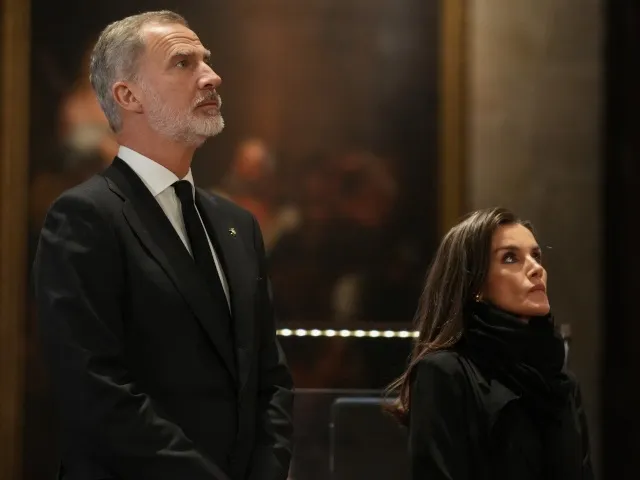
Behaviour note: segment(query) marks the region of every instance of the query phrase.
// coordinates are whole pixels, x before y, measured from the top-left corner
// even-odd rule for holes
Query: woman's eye
[[[542,262],[542,253],[540,252],[534,252],[532,255],[532,256],[540,265]]]
[[[514,263],[516,260],[516,256],[512,253],[506,253],[503,257],[503,262],[506,263]]]

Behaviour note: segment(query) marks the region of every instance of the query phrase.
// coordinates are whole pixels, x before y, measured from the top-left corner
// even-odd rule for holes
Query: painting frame
[[[0,128],[0,336],[0,402],[3,412],[0,424],[0,442],[3,446],[0,456],[0,478],[21,478],[22,401],[24,390],[24,366],[27,272],[27,204],[29,157],[28,151],[29,133],[29,95],[30,75],[28,58],[30,53],[30,0],[2,0],[2,24],[1,37],[0,109],[1,113]]]

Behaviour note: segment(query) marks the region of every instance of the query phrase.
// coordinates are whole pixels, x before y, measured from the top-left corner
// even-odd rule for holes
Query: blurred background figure
[[[298,215],[295,209],[290,206],[284,204],[279,188],[281,184],[278,177],[278,166],[275,157],[264,141],[257,138],[250,138],[241,142],[237,148],[228,171],[214,192],[226,196],[242,207],[250,211],[257,219],[263,232],[266,251],[269,253],[280,237],[297,224],[298,220]]]
[[[329,322],[332,317],[331,292],[343,267],[340,262],[346,252],[339,248],[339,233],[334,229],[336,196],[335,181],[322,154],[316,154],[302,161],[295,175],[297,179],[295,186],[291,186],[292,197],[297,213],[297,221],[279,240],[269,254],[269,264],[274,292],[275,305],[280,319],[285,322],[289,320]]]
[[[394,254],[392,244],[396,239],[391,224],[397,197],[397,181],[388,161],[365,150],[354,150],[332,158],[329,167],[336,182],[335,230],[342,244],[340,251],[347,253],[342,260],[343,272],[334,285],[330,302],[333,309],[333,319],[339,321],[349,321],[365,319],[371,321],[379,320],[377,313],[381,313],[377,308],[369,309],[372,276],[378,277],[376,281],[384,280],[385,284],[393,280],[380,270],[386,270],[387,259]],[[386,304],[397,305],[396,297],[383,288],[375,293],[382,296]],[[401,314],[396,310],[395,315]],[[382,277],[376,273],[383,273]]]
[[[49,168],[36,171],[32,181],[30,207],[33,232],[38,232],[46,211],[53,200],[66,189],[81,182],[110,165],[118,150],[118,145],[89,82],[89,63],[93,43],[91,43],[84,53],[79,69],[69,88],[62,93],[56,117],[56,132],[57,144],[50,154]]]
[[[407,228],[396,209],[399,187],[395,172],[390,161],[365,149],[352,149],[332,155],[313,157],[295,177],[299,179],[296,196],[300,221],[282,237],[270,256],[271,268],[278,310],[283,320],[315,320],[334,323],[358,321],[379,322],[401,322],[410,319],[423,270],[418,263],[423,248],[415,237],[405,233]]]
[[[388,224],[395,205],[398,188],[394,173],[389,161],[366,150],[353,150],[337,156],[332,159],[329,167],[337,178],[339,202],[337,208],[337,214],[346,225],[352,225],[359,229],[374,231],[383,229]]]
[[[65,152],[64,165],[66,171],[75,173],[78,178],[89,177],[94,173],[103,169],[110,165],[118,150],[118,144],[98,101],[89,81],[89,68],[90,56],[93,44],[84,54],[79,74],[70,90],[63,99],[60,107],[59,120],[59,136]]]

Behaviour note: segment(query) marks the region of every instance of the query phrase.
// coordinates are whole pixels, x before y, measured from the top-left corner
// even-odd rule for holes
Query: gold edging
[[[24,365],[26,312],[27,228],[28,178],[29,160],[28,151],[29,119],[30,47],[30,0],[2,0],[2,11],[0,93],[0,187],[0,443],[0,479],[20,479],[21,468],[24,380]]]
[[[441,25],[439,69],[440,73],[439,80],[439,183],[440,219],[438,227],[441,235],[450,229],[464,212],[466,200],[465,163],[466,130],[465,119],[466,78],[465,74],[466,48],[466,0],[441,0]]]

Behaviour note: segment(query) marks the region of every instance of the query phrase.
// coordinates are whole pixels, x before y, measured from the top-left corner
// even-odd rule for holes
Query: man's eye
[[[185,60],[181,60],[175,65],[181,68],[183,68],[187,66],[187,61]]]

